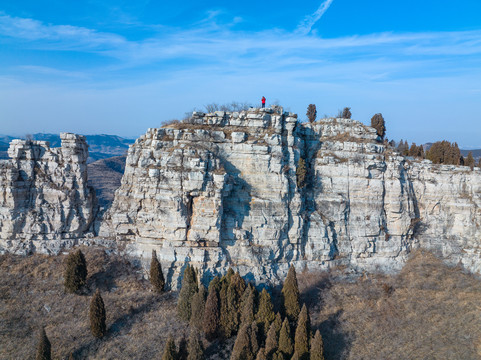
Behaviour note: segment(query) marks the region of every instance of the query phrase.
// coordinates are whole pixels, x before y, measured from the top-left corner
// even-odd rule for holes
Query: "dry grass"
[[[141,272],[124,259],[115,255],[107,255],[104,250],[96,248],[83,248],[88,264],[88,288],[83,295],[65,294],[63,287],[63,273],[65,256],[47,256],[37,255],[26,257],[7,255],[0,256],[0,359],[34,359],[37,330],[45,323],[55,359],[65,359],[71,352],[79,359],[142,359],[159,358],[168,334],[173,333],[177,340],[183,334],[188,334],[187,324],[177,318],[175,309],[176,293],[157,295],[150,291],[150,284],[142,278]],[[320,329],[324,339],[326,359],[480,359],[481,311],[478,304],[481,297],[481,281],[458,267],[448,267],[430,253],[419,251],[414,254],[400,274],[395,276],[367,275],[354,281],[347,281],[340,270],[322,273],[298,273],[302,301],[308,303],[314,329]],[[101,289],[107,312],[108,337],[101,341],[93,338],[88,327],[88,308],[91,296],[97,287]],[[208,346],[208,359],[228,359],[233,343],[232,339],[226,343],[216,341]]]
[[[321,275],[314,279],[312,274],[300,276],[300,285],[305,295],[311,293],[304,299],[310,301],[313,325],[321,330],[326,348],[326,359],[479,359],[481,347],[481,310],[479,306],[481,295],[481,281],[472,275],[466,273],[459,267],[448,267],[430,253],[420,251],[415,253],[399,275],[393,276],[366,276],[354,282],[335,280],[334,274]]]

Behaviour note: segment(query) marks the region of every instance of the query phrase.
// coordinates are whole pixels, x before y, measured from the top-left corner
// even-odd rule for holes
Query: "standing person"
[[[262,108],[265,108],[266,98],[263,96],[261,100],[262,104]]]

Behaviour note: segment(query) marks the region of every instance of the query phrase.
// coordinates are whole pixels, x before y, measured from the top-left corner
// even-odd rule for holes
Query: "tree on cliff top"
[[[316,119],[317,114],[316,105],[314,104],[309,104],[308,106],[306,115],[310,123],[313,123]]]
[[[472,152],[469,152],[468,155],[465,160],[465,166],[468,166],[473,170],[475,163]]]
[[[299,298],[299,292],[296,272],[294,266],[290,267],[285,281],[281,292],[282,298],[282,304],[284,313],[287,317],[290,323],[294,326],[297,322],[300,311]]]
[[[187,264],[183,274],[182,285],[179,295],[177,307],[177,311],[180,318],[186,321],[189,321],[191,316],[191,309],[192,299],[195,293],[198,291],[196,275],[193,267]]]
[[[381,137],[381,139],[384,139],[386,131],[385,122],[385,121],[381,113],[379,113],[374,115],[371,119],[371,127],[375,128],[377,132],[377,135]]]
[[[78,251],[70,252],[66,260],[66,267],[64,275],[64,285],[67,292],[74,293],[81,289],[86,283],[87,271],[87,267],[85,258],[83,254],[80,249],[76,250]]]
[[[350,110],[352,108],[348,107],[345,107],[342,112],[341,114],[341,118],[347,119],[351,119],[352,114]]]
[[[157,258],[156,251],[152,249],[152,257],[150,267],[150,281],[154,289],[157,293],[159,293],[163,292],[165,284],[165,280],[162,271],[161,265]]]

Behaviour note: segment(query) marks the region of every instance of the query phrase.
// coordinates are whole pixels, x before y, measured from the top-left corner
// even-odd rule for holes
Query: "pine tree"
[[[44,327],[43,326],[39,333],[36,354],[36,360],[51,360],[51,344],[46,334]]]
[[[273,306],[270,295],[264,287],[261,293],[259,301],[259,307],[258,311],[256,315],[256,319],[258,324],[260,333],[262,334],[262,338],[265,339],[269,330],[270,324],[275,320],[275,314],[273,310]]]
[[[179,343],[178,357],[178,360],[187,360],[188,354],[188,348],[187,342],[184,335],[182,337]]]
[[[227,309],[228,317],[227,315],[228,322],[226,327],[226,331],[227,337],[233,336],[238,330],[240,325],[241,305],[241,298],[245,291],[246,287],[245,281],[237,271],[236,273],[232,275],[227,292]]]
[[[289,321],[294,326],[297,322],[300,311],[299,298],[299,294],[297,278],[295,268],[291,264],[285,281],[281,292],[282,300],[283,310]]]
[[[152,257],[150,267],[150,281],[154,289],[157,293],[160,293],[164,291],[165,281],[162,271],[161,265],[157,258],[156,251],[152,249]]]
[[[314,337],[311,342],[310,356],[310,360],[324,360],[323,347],[323,342],[322,337],[319,331],[320,330],[317,330]]]
[[[215,339],[219,335],[220,325],[219,300],[218,293],[215,287],[209,287],[209,291],[206,303],[204,314],[204,320],[203,329],[205,333],[207,340],[211,341]]]
[[[254,360],[259,349],[257,338],[257,326],[255,322],[251,324],[246,323],[242,324],[236,339],[232,353],[231,360]]]
[[[280,313],[277,313],[275,319],[272,323],[267,334],[266,343],[266,347],[265,345],[267,355],[269,356],[273,354],[278,348],[279,342],[279,334],[282,327],[282,319]]]
[[[306,115],[310,123],[313,123],[316,119],[317,114],[316,105],[314,104],[309,104],[308,106]]]
[[[308,360],[309,356],[309,342],[311,335],[310,323],[310,319],[308,311],[306,305],[304,304],[300,313],[295,335],[295,352],[298,356],[300,360]]]
[[[472,152],[469,152],[467,157],[465,161],[465,166],[468,166],[473,170],[475,163]]]
[[[69,253],[69,254],[66,260],[66,267],[64,277],[64,285],[67,292],[74,293],[81,289],[86,283],[87,273],[87,267],[85,258],[83,254],[79,248],[77,251]]]
[[[165,346],[161,360],[178,360],[178,356],[174,339],[173,339],[172,335],[169,335],[168,339]]]
[[[383,140],[386,132],[385,121],[382,115],[382,114],[379,113],[374,115],[371,119],[371,127],[375,128],[377,132],[377,135],[381,137]]]
[[[201,330],[203,326],[204,311],[205,307],[206,299],[206,292],[205,288],[202,284],[199,286],[199,290],[193,297],[191,306],[192,312],[190,323],[191,326],[197,328],[195,329]]]
[[[104,303],[100,293],[99,289],[97,289],[91,300],[89,312],[90,326],[91,331],[93,336],[100,338],[104,337],[107,331],[106,324],[106,313]]]
[[[177,311],[180,318],[186,321],[189,321],[191,316],[191,307],[192,299],[194,295],[198,290],[196,276],[195,272],[193,267],[189,265],[185,268],[182,282],[182,286],[179,295],[177,307]]]
[[[278,350],[285,356],[283,357],[290,358],[293,354],[294,349],[293,347],[291,335],[290,331],[290,327],[288,319],[286,318],[283,323],[282,326],[279,336],[279,341]]]
[[[188,345],[188,355],[187,360],[203,360],[205,359],[204,354],[204,350],[198,334],[196,331],[191,331],[189,338]]]
[[[255,319],[255,293],[254,288],[250,286],[246,288],[245,293],[243,296],[242,308],[241,319],[240,323],[243,324],[251,324]]]

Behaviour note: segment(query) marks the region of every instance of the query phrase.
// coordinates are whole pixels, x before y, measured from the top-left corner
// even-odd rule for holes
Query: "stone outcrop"
[[[62,246],[71,246],[76,238],[84,238],[88,233],[95,216],[95,196],[92,188],[87,185],[87,167],[88,147],[83,136],[67,133],[60,134],[62,146],[58,148],[50,148],[49,143],[44,141],[20,140],[13,140],[8,150],[9,160],[0,160],[0,249],[22,253],[34,251],[50,252]]]
[[[301,269],[325,269],[335,265],[344,265],[353,271],[374,270],[392,271],[400,268],[412,248],[422,246],[438,252],[454,262],[461,261],[472,270],[480,270],[478,250],[480,214],[479,210],[481,177],[479,170],[472,171],[465,167],[441,166],[402,157],[381,142],[374,129],[350,119],[323,119],[311,124],[298,123],[296,115],[276,107],[272,109],[253,109],[241,112],[194,113],[189,122],[149,130],[130,148],[121,187],[117,190],[113,204],[100,229],[100,236],[130,241],[129,252],[135,256],[149,258],[152,249],[156,249],[165,269],[169,269],[169,278],[175,279],[185,262],[191,262],[208,277],[225,271],[230,266],[237,268],[245,277],[268,282],[283,278],[290,263]],[[301,170],[301,162],[305,163],[305,175]]]

